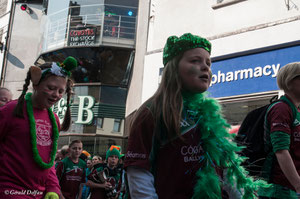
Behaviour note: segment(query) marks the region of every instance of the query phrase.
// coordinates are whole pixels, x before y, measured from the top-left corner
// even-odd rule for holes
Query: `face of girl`
[[[34,87],[35,91],[33,95],[33,106],[40,109],[48,109],[61,99],[65,92],[67,83],[67,79],[66,78],[52,75],[45,79],[41,81],[39,85],[35,86]]]
[[[87,167],[91,169],[93,166],[92,160],[87,160],[86,165],[87,163]]]
[[[102,163],[102,162],[98,156],[94,156],[92,159],[92,163],[95,164]]]
[[[211,62],[210,55],[207,51],[202,48],[193,48],[195,49],[188,50],[184,52],[183,56],[179,62],[178,67],[179,75],[181,79],[182,83],[183,90],[184,90],[195,93],[201,93],[207,90],[210,84],[211,80],[211,68],[210,70]]]

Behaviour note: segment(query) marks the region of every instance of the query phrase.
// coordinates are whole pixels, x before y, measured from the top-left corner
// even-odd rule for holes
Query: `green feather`
[[[198,111],[201,118],[198,125],[201,133],[202,147],[206,153],[204,156],[204,161],[207,164],[197,172],[197,176],[198,180],[194,189],[193,199],[208,198],[216,199],[221,198],[220,188],[222,184],[216,172],[215,167],[220,167],[227,170],[226,177],[229,184],[236,187],[243,195],[243,199],[255,198],[254,194],[258,189],[260,187],[266,187],[270,186],[265,181],[259,180],[255,180],[249,176],[247,171],[240,165],[245,159],[245,157],[241,157],[237,155],[237,152],[241,151],[242,147],[239,147],[232,141],[234,136],[228,133],[230,126],[222,116],[222,110],[220,104],[215,99],[207,98],[205,93],[197,94],[193,94],[186,92],[182,93],[184,105],[187,109],[191,110]]]

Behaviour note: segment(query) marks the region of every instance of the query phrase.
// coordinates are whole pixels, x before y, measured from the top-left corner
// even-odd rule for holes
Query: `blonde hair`
[[[180,136],[180,126],[181,114],[183,107],[183,102],[181,93],[182,87],[182,83],[178,71],[178,65],[184,53],[181,53],[168,62],[165,66],[161,82],[157,90],[154,95],[147,100],[138,110],[135,114],[134,118],[130,126],[130,130],[136,122],[140,122],[145,118],[140,118],[142,111],[146,106],[150,104],[150,109],[154,119],[155,125],[162,121],[166,127],[167,133],[167,137],[170,139],[177,135]]]
[[[279,88],[285,91],[289,91],[290,90],[289,85],[290,83],[295,77],[300,76],[300,62],[292,62],[294,63],[290,63],[282,67],[279,71],[277,75],[277,83]]]

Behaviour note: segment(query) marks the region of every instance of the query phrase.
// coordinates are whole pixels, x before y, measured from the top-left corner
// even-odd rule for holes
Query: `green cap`
[[[206,39],[199,36],[194,35],[190,33],[186,33],[179,37],[175,36],[170,36],[167,40],[167,41],[163,50],[163,62],[164,66],[171,60],[179,54],[191,49],[196,48],[202,48],[211,53],[211,43]]]

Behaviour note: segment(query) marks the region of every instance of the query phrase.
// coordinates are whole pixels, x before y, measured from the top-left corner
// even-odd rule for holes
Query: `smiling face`
[[[41,109],[47,109],[54,105],[54,104],[60,100],[65,92],[67,83],[67,79],[66,78],[52,75],[43,80],[37,85],[33,86],[35,91],[32,97],[33,105],[35,107]]]
[[[194,93],[201,93],[207,90],[210,84],[211,80],[211,68],[210,70],[211,62],[210,55],[207,51],[202,48],[195,48],[184,52],[184,53],[178,65],[178,71],[182,82],[182,86],[183,90],[188,91]]]

